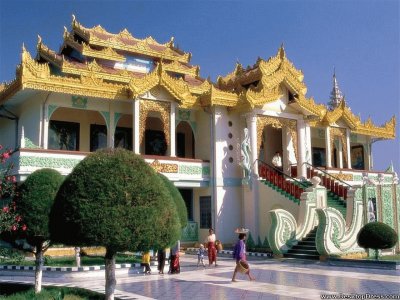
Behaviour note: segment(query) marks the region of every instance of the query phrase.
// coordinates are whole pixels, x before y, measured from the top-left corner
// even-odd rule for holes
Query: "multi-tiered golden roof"
[[[288,104],[308,117],[312,116],[311,126],[324,126],[333,124],[340,119],[346,123],[352,132],[379,138],[395,138],[395,117],[382,126],[375,126],[370,118],[364,123],[352,113],[344,100],[337,108],[331,111],[324,105],[315,103],[314,99],[306,97],[307,88],[303,81],[304,75],[287,58],[282,45],[277,54],[267,60],[259,58],[254,66],[245,69],[238,63],[233,72],[223,77],[218,77],[216,84],[199,76],[199,67],[190,65],[191,53],[186,53],[174,46],[174,38],[163,44],[150,37],[143,39],[136,38],[126,28],[117,34],[109,33],[99,25],[92,28],[83,27],[73,15],[71,32],[65,29],[63,42],[59,52],[49,49],[39,36],[37,46],[37,56],[35,60],[23,46],[22,51],[22,59],[16,70],[16,78],[11,82],[0,85],[0,105],[21,96],[25,90],[49,91],[114,100],[127,100],[132,99],[158,86],[165,88],[183,108],[218,105],[227,107],[232,110],[249,110],[259,108],[282,97],[283,85],[288,89],[293,97]],[[151,60],[154,64],[154,69],[147,73],[116,69],[111,66],[110,62],[126,62],[126,55],[133,55]],[[80,60],[70,56],[72,50],[77,51],[84,59]]]

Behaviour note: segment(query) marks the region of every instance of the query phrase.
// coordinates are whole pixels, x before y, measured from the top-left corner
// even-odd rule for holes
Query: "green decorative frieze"
[[[392,183],[393,181],[393,180],[392,176],[385,176],[384,178],[384,182],[387,183]]]
[[[109,112],[101,111],[100,110],[100,114],[104,117],[107,127],[107,129],[109,129],[110,119],[110,114]]]
[[[198,223],[189,221],[186,227],[182,229],[182,234],[181,241],[184,242],[197,242],[199,238],[198,229]]]
[[[71,97],[72,107],[83,109],[86,109],[87,107],[88,99],[87,97],[77,96],[73,96]]]
[[[394,218],[393,216],[394,214],[392,194],[392,187],[390,186],[382,186],[381,194],[382,200],[382,219],[384,223],[395,229],[394,222]]]
[[[82,160],[80,159],[64,158],[42,157],[22,156],[19,161],[20,167],[24,167],[45,168],[51,168],[55,169],[59,168],[72,169]]]
[[[353,181],[362,181],[362,176],[360,175],[353,175]]]
[[[206,176],[210,175],[210,170],[209,166],[197,166],[179,165],[178,172],[178,173],[182,174],[191,175],[199,175]]]
[[[53,105],[48,105],[48,118],[50,121],[51,116],[53,113],[58,107],[59,106]]]
[[[181,108],[178,112],[178,120],[181,121],[181,120],[184,121],[188,121],[190,120],[191,112],[190,110],[181,110]]]
[[[352,143],[356,143],[357,141],[357,135],[355,134],[350,134],[350,140]]]
[[[25,147],[23,148],[32,149],[37,149],[42,148],[36,145],[28,138],[24,137],[24,139]]]

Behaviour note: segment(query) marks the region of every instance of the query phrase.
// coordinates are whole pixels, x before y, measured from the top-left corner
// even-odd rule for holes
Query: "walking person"
[[[169,273],[172,274],[179,274],[180,272],[179,254],[180,250],[180,241],[178,240],[174,246],[174,247],[171,248],[170,255],[170,264]]]
[[[164,274],[164,270],[166,258],[166,250],[164,249],[159,249],[157,252],[158,267],[159,274]]]
[[[141,266],[144,266],[145,268],[144,273],[147,274],[151,274],[150,261],[150,253],[151,252],[147,251],[143,253],[142,257],[142,261]]]
[[[203,244],[200,244],[200,246],[197,252],[198,259],[197,266],[198,267],[200,263],[201,263],[203,267],[205,267],[204,260],[205,249]]]
[[[232,282],[236,282],[236,275],[239,270],[243,266],[247,267],[247,272],[244,274],[248,275],[248,276],[251,281],[255,280],[255,279],[250,273],[250,269],[246,260],[246,253],[245,242],[246,234],[244,233],[240,233],[238,239],[237,243],[235,245],[233,253],[233,257],[236,261],[236,265],[232,278]]]
[[[209,234],[207,238],[207,245],[209,262],[209,266],[211,266],[214,262],[216,267],[217,265],[217,252],[215,243],[216,241],[216,237],[212,228],[209,229]]]

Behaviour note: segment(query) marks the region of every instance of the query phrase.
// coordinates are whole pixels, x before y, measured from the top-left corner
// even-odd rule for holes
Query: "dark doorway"
[[[165,156],[166,154],[167,149],[167,145],[164,132],[163,131],[153,130],[146,130],[145,133],[145,154],[148,155],[156,155]]]

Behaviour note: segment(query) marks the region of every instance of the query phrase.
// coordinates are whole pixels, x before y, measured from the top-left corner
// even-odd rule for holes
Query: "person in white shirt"
[[[207,246],[208,250],[209,266],[211,266],[214,262],[216,267],[217,265],[217,252],[215,243],[216,241],[216,237],[212,228],[209,229],[209,234],[207,238]]]
[[[272,160],[272,163],[274,167],[281,171],[283,170],[282,165],[282,161],[279,151],[277,151],[274,156]]]

